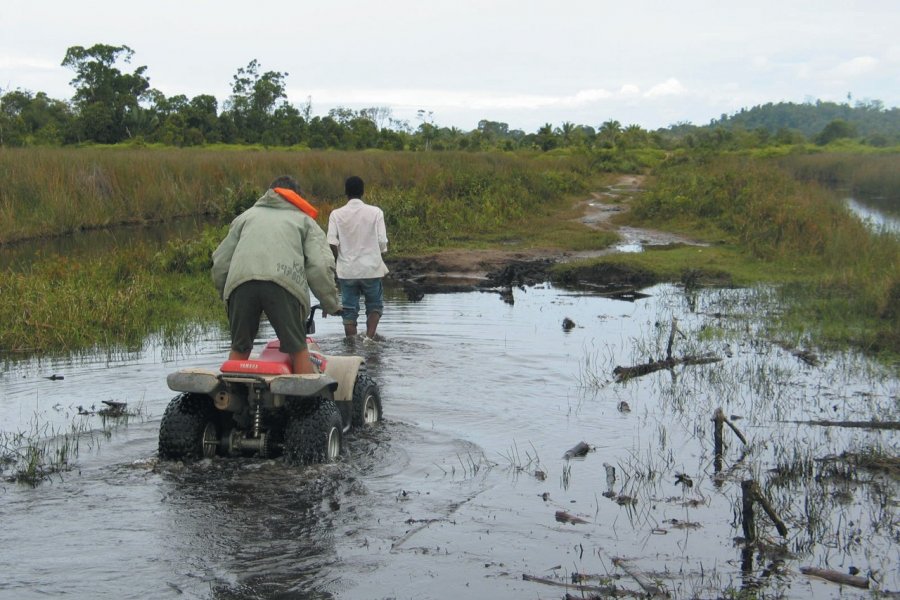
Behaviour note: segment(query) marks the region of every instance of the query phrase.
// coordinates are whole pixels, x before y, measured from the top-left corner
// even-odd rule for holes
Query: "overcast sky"
[[[262,71],[285,72],[289,101],[300,107],[311,99],[313,115],[323,115],[333,108],[390,107],[394,117],[419,126],[418,110],[430,112],[435,125],[473,130],[481,119],[500,121],[530,133],[547,123],[557,126],[567,121],[596,127],[608,119],[653,129],[681,122],[704,124],[719,116],[768,102],[846,101],[879,100],[888,108],[900,105],[900,0],[547,0],[317,0],[155,0],[151,2],[111,0],[1,0],[0,5],[0,89],[40,90],[57,99],[71,99],[73,71],[59,66],[69,46],[128,45],[135,53],[131,64],[119,66],[129,72],[145,64],[151,85],[167,96],[213,94],[222,102],[230,94],[233,75],[256,58]]]

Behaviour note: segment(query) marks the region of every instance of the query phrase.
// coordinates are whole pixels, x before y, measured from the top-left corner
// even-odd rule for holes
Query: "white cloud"
[[[569,105],[578,105],[587,104],[610,98],[612,94],[606,90],[602,89],[591,89],[589,90],[582,90],[576,93],[574,96],[564,97],[562,103]]]
[[[859,56],[847,61],[842,62],[832,69],[829,75],[838,78],[852,78],[870,73],[878,67],[879,61],[873,57],[869,56]]]
[[[0,68],[14,70],[55,70],[60,69],[60,63],[57,61],[52,61],[35,57],[13,56],[6,55],[0,57]]]
[[[895,62],[900,62],[900,45],[895,44],[888,47],[885,53],[885,59],[890,62],[897,63]]]
[[[752,69],[758,71],[768,71],[772,66],[767,56],[754,56],[751,60],[750,64]]]
[[[304,90],[288,89],[288,97],[295,103],[310,97],[314,105],[357,107],[383,106],[435,108],[468,108],[507,109],[536,108],[557,103],[560,99],[548,96],[524,94],[500,94],[491,92],[425,89],[344,89],[322,89]]]
[[[571,95],[507,94],[476,90],[470,91],[423,89],[360,89],[346,90],[324,89],[310,90],[288,89],[288,95],[292,102],[301,103],[310,96],[314,105],[357,107],[383,106],[402,107],[427,107],[431,109],[450,108],[481,109],[538,109],[548,107],[577,107],[588,106],[613,97],[612,93],[603,89],[580,90]]]
[[[644,96],[650,98],[661,96],[677,96],[685,94],[687,90],[684,87],[676,78],[670,78],[665,81],[652,87]]]
[[[205,3],[161,0],[140,20],[122,20],[113,0],[91,0],[91,15],[77,3],[51,0],[52,11],[43,4],[10,0],[17,10],[0,10],[0,90],[19,88],[47,93],[54,98],[72,98],[72,70],[59,66],[68,46],[98,43],[127,44],[137,52],[132,66],[147,65],[151,85],[169,95],[212,94],[224,102],[236,67],[258,58],[264,70],[288,71],[289,101],[301,107],[310,96],[317,116],[337,107],[358,109],[375,106],[391,107],[396,117],[416,119],[417,110],[433,111],[436,124],[469,128],[484,117],[530,131],[548,122],[600,123],[609,119],[655,127],[683,121],[701,122],[758,103],[846,97],[847,90],[897,106],[900,101],[900,53],[898,0],[820,0],[813,5],[770,0],[739,4],[699,0],[627,3],[572,0],[563,12],[552,3],[528,0],[528,11],[513,3],[460,0],[426,3],[398,0],[387,7],[357,0],[341,3],[275,2],[272,7],[284,21],[310,25],[302,36],[267,36],[265,20],[247,20],[234,0],[219,0],[219,11],[204,10]],[[378,42],[364,46],[346,40],[367,40],[375,34]],[[471,39],[461,45],[456,34],[464,29]],[[597,35],[598,22],[617,24]],[[534,44],[533,32],[541,32],[542,44]],[[357,17],[346,20],[348,5]]]

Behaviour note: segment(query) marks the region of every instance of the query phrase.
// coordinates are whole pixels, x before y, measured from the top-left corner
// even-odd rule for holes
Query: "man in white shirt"
[[[336,260],[336,271],[341,291],[343,311],[342,316],[346,337],[356,336],[360,296],[364,296],[366,312],[366,336],[370,339],[375,339],[375,334],[383,309],[383,292],[382,279],[389,272],[381,256],[386,251],[388,242],[382,209],[363,202],[364,182],[360,177],[352,176],[345,181],[345,191],[348,201],[345,206],[335,210],[329,216],[327,239]]]

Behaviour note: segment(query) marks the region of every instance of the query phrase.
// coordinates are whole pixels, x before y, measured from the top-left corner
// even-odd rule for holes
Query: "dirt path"
[[[430,288],[439,288],[443,291],[455,291],[447,288],[469,288],[494,281],[505,271],[540,271],[542,264],[545,271],[554,263],[597,257],[619,252],[637,252],[643,247],[674,244],[699,244],[694,241],[669,233],[614,224],[612,217],[629,209],[631,199],[642,192],[643,176],[637,175],[621,176],[614,184],[593,193],[589,197],[578,202],[583,211],[580,221],[593,229],[615,231],[620,236],[621,242],[607,249],[584,251],[565,251],[557,249],[537,248],[518,250],[488,249],[451,249],[418,257],[389,260],[388,265],[391,270],[391,278],[405,282],[412,282]]]

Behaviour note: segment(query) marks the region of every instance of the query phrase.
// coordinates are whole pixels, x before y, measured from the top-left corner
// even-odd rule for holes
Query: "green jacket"
[[[282,286],[298,299],[308,316],[310,308],[310,289],[327,313],[336,313],[341,307],[335,280],[335,265],[334,258],[323,231],[314,220],[270,189],[252,206],[232,221],[228,234],[213,253],[212,278],[223,300],[227,300],[231,292],[242,283],[252,280],[272,281]]]

